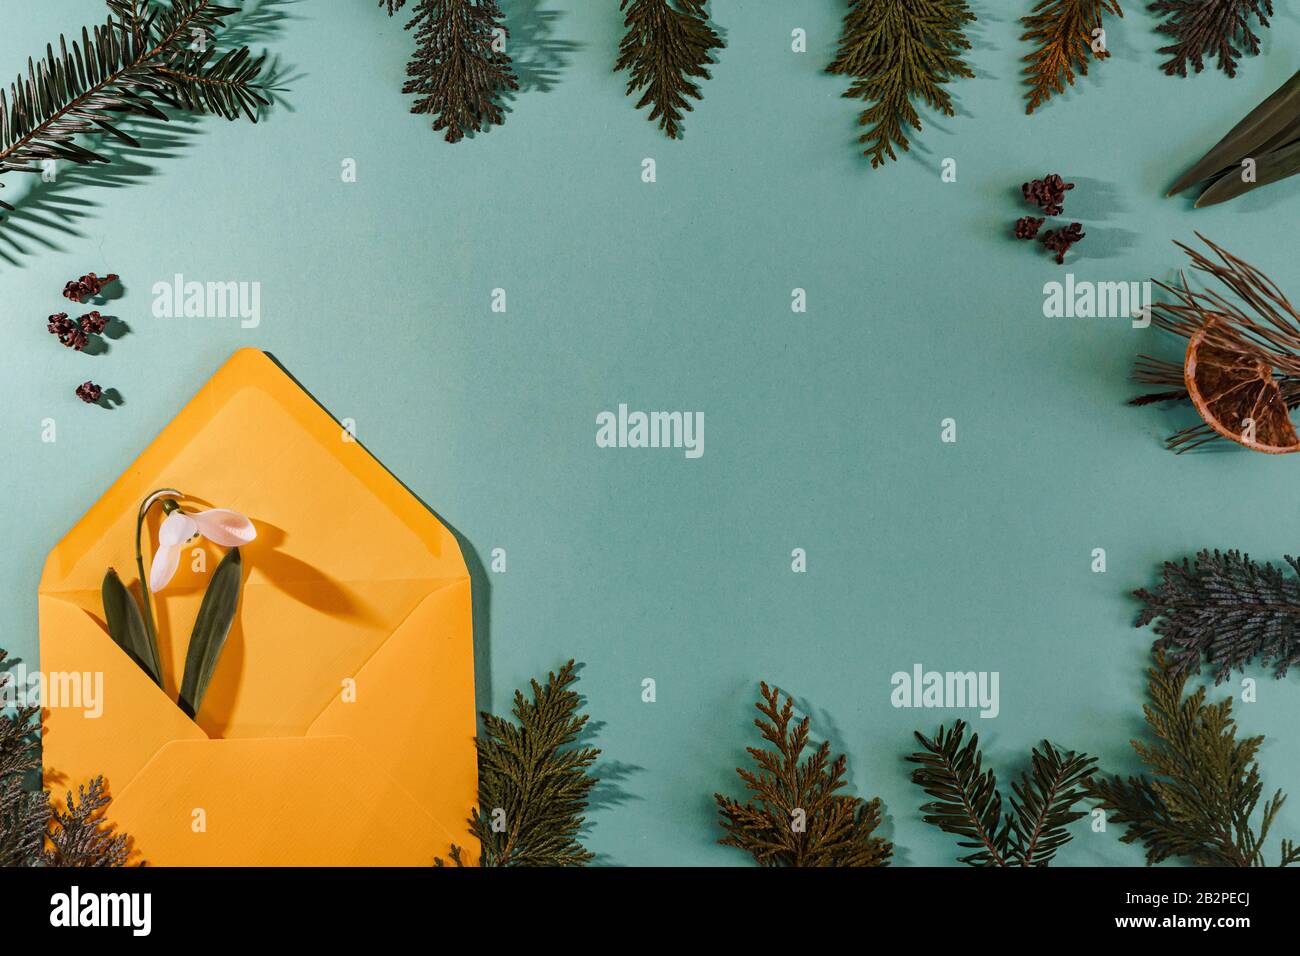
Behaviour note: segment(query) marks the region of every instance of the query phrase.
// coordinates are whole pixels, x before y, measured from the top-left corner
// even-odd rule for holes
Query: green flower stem
[[[154,491],[144,499],[138,512],[135,555],[140,582],[144,621],[155,672],[158,676],[158,685],[162,687],[162,672],[155,621],[153,615],[151,593],[145,571],[142,553],[142,529],[149,510],[155,502],[165,495],[177,497],[185,497],[182,493],[174,489],[166,488]]]

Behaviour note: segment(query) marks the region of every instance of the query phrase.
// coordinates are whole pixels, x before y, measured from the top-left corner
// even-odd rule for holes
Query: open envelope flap
[[[465,842],[442,829],[383,769],[376,757],[356,741],[342,736],[227,740],[179,741],[164,746],[127,787],[114,795],[111,811],[113,822],[133,838],[133,847],[152,865],[330,866],[335,865],[392,865],[431,866],[435,856],[447,857],[451,842]]]
[[[449,831],[464,834],[468,810],[477,800],[477,765],[472,742],[475,732],[472,647],[458,638],[471,623],[470,586],[467,582],[432,593],[357,673],[349,693],[339,695],[310,727],[308,735],[345,735],[357,739],[429,813]],[[457,841],[463,846],[469,841],[463,837]]]
[[[182,502],[187,508],[230,507],[249,516],[259,532],[256,540],[242,549],[245,578],[239,615],[215,672],[198,723],[210,737],[300,736],[338,692],[337,673],[358,671],[423,599],[440,588],[469,580],[455,537],[265,354],[247,348],[236,353],[50,554],[39,593],[69,602],[100,618],[100,589],[105,570],[113,566],[130,586],[135,582],[134,535],[138,504],[153,490],[170,486],[195,497]],[[200,539],[184,547],[177,576],[156,599],[165,684],[172,697],[179,683],[191,629],[203,591],[223,550]],[[160,509],[154,508],[146,534],[155,541]],[[473,641],[467,628],[460,640]]]

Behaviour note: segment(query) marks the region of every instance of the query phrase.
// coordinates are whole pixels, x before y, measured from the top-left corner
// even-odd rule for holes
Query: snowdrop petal
[[[189,515],[177,510],[168,515],[163,521],[159,530],[159,542],[160,548],[175,548],[190,539],[198,530],[195,520]]]
[[[154,556],[150,573],[150,592],[158,592],[170,582],[176,571],[179,563],[180,553],[180,546],[160,546]]]
[[[244,546],[256,538],[256,531],[250,520],[245,516],[229,509],[211,509],[191,516],[201,535],[217,544],[226,547]]]

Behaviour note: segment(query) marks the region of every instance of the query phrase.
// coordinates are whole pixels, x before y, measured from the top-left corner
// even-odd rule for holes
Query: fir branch
[[[1238,741],[1235,721],[1231,718],[1232,698],[1207,706],[1204,686],[1184,698],[1187,675],[1167,669],[1163,651],[1157,650],[1148,673],[1149,704],[1143,708],[1153,739],[1149,742],[1132,741],[1132,745],[1150,775],[1127,778],[1099,776],[1088,781],[1088,798],[1098,801],[1112,822],[1127,825],[1121,842],[1143,844],[1149,866],[1177,856],[1199,865],[1241,867],[1266,865],[1262,847],[1286,798],[1281,789],[1263,804],[1258,831],[1250,825],[1263,791],[1256,755],[1264,739],[1262,735]],[[1300,847],[1283,839],[1280,860],[1283,867],[1300,861]]]
[[[76,798],[70,791],[67,795],[67,810],[53,809],[48,838],[49,845],[45,860],[50,866],[65,867],[116,867],[124,865],[128,856],[128,837],[124,834],[116,834],[104,818],[104,812],[110,801],[102,776],[97,777],[87,785],[79,786]]]
[[[518,90],[518,82],[501,39],[505,37],[504,16],[495,0],[420,0],[406,29],[414,31],[418,46],[406,69],[409,78],[402,91],[417,96],[410,112],[434,116],[432,129],[445,132],[444,139],[451,144],[459,141],[469,132],[480,132],[505,120],[500,100],[508,92]]]
[[[621,0],[619,9],[624,11],[627,31],[621,42],[614,72],[629,71],[626,96],[643,89],[635,108],[652,107],[647,118],[673,139],[680,136],[683,112],[694,110],[689,98],[701,99],[700,89],[694,79],[706,80],[711,76],[707,66],[715,62],[710,51],[724,46],[720,36],[710,27],[703,0]]]
[[[950,117],[954,112],[951,96],[945,86],[955,78],[975,76],[960,54],[971,47],[963,27],[976,19],[964,0],[853,0],[844,20],[837,56],[826,69],[829,73],[850,77],[853,81],[843,95],[868,101],[872,104],[860,114],[859,125],[867,128],[860,138],[873,169],[898,158],[894,146],[908,152],[910,145],[906,129],[922,130],[916,99]]]
[[[846,786],[847,760],[843,754],[831,758],[829,742],[824,742],[804,758],[803,753],[809,746],[810,722],[807,716],[794,723],[792,698],[787,697],[782,706],[778,689],[760,682],[761,699],[755,705],[764,718],[753,721],[771,749],[747,748],[757,767],[757,773],[740,768],[736,771],[752,795],[745,804],[715,792],[722,828],[729,834],[718,842],[750,853],[760,865],[803,867],[863,867],[888,865],[894,844],[874,834],[881,821],[882,804],[878,797],[869,801],[838,792]]]
[[[1034,43],[1035,49],[1022,59],[1028,64],[1023,71],[1028,85],[1026,113],[1030,113],[1055,94],[1063,93],[1067,84],[1073,86],[1076,75],[1087,76],[1089,59],[1103,60],[1110,55],[1104,44],[1098,42],[1103,26],[1103,15],[1109,13],[1122,17],[1123,13],[1117,0],[1040,0],[1028,16],[1021,18],[1026,30],[1020,40]]]
[[[1067,826],[1086,814],[1073,808],[1085,795],[1084,785],[1095,770],[1095,758],[1071,751],[1061,752],[1048,741],[1032,751],[1030,767],[1013,786],[1013,796],[1005,813],[994,770],[984,768],[977,733],[963,744],[967,724],[959,719],[950,732],[941,726],[933,739],[914,733],[923,750],[906,758],[920,767],[912,772],[912,781],[936,800],[921,806],[924,821],[960,837],[958,846],[976,851],[958,859],[971,866],[1047,866],[1058,850],[1072,838]]]
[[[172,0],[167,8],[133,0],[109,3],[112,14],[104,25],[82,30],[80,41],[60,38],[57,52],[50,46],[39,63],[30,62],[26,77],[20,75],[7,93],[0,89],[0,174],[11,171],[41,172],[44,160],[64,160],[82,165],[109,160],[75,141],[80,135],[106,133],[136,149],[140,143],[116,125],[120,115],[143,115],[166,121],[167,115],[159,106],[199,112],[214,112],[231,120],[242,113],[255,121],[257,109],[268,104],[256,82],[264,58],[253,59],[245,47],[217,56],[205,47],[237,8],[224,7],[207,0]]]
[[[1268,17],[1273,15],[1272,0],[1156,0],[1148,5],[1150,10],[1166,18],[1156,29],[1175,40],[1157,51],[1170,57],[1161,67],[1167,75],[1187,76],[1189,65],[1198,74],[1204,69],[1204,57],[1217,57],[1217,67],[1231,77],[1236,77],[1237,61],[1243,54],[1256,55],[1260,52],[1260,38],[1251,30],[1250,19],[1253,14],[1263,28],[1271,26]]]
[[[479,803],[468,820],[470,832],[481,842],[483,866],[583,866],[595,857],[577,839],[591,792],[599,780],[588,772],[601,752],[596,748],[576,745],[589,717],[578,710],[582,699],[570,687],[577,679],[575,662],[571,659],[556,673],[549,673],[545,685],[531,680],[532,701],[516,690],[513,711],[516,723],[487,713],[480,714],[485,733],[476,739],[479,770]],[[461,847],[452,846],[449,856],[454,866],[467,866],[467,859]]]
[[[1243,670],[1257,659],[1266,667],[1272,664],[1276,678],[1284,677],[1290,667],[1300,661],[1300,580],[1269,563],[1260,564],[1236,550],[1199,552],[1193,562],[1164,563],[1162,583],[1153,590],[1141,589],[1133,593],[1144,603],[1135,626],[1153,625],[1157,638],[1154,648],[1167,653],[1169,670],[1180,676],[1198,673],[1203,660],[1213,667],[1216,684],[1224,681],[1236,670]],[[1300,562],[1289,556],[1284,559],[1293,572],[1300,573]]]

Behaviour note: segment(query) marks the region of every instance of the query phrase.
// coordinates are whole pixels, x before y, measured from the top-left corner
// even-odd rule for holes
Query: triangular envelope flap
[[[242,550],[245,578],[240,613],[198,719],[210,736],[300,735],[339,690],[327,679],[338,670],[357,670],[429,592],[468,575],[453,535],[261,351],[238,351],[50,554],[41,583],[41,594],[61,594],[93,613],[99,613],[99,588],[106,569],[114,566],[125,581],[133,581],[135,521],[139,502],[157,487],[174,487],[191,496],[186,507],[230,507],[251,517],[259,538]],[[161,650],[169,690],[177,686],[201,593],[224,549],[199,541],[184,548],[177,576],[157,600]],[[147,534],[155,541],[160,509],[155,507]]]
[[[204,734],[165,696],[136,663],[107,638],[99,624],[76,605],[42,596],[38,601],[41,626],[41,663],[48,689],[43,705],[43,760],[46,786],[59,795],[103,774],[111,791],[126,786],[162,745],[177,739],[204,739]]]
[[[475,733],[473,650],[470,640],[472,607],[468,580],[430,594],[356,675],[338,675],[352,680],[348,693],[340,694],[310,727],[308,736],[346,735],[357,739],[443,828],[462,835],[457,841],[463,846],[471,842],[464,823],[469,810],[477,799],[477,769],[475,751],[471,743]]]
[[[114,825],[131,836],[139,858],[153,865],[317,866],[362,865],[431,866],[435,856],[447,857],[451,841],[463,842],[440,826],[386,773],[381,761],[356,741],[344,736],[245,740],[183,741],[164,746],[131,784],[114,795],[111,812]]]

